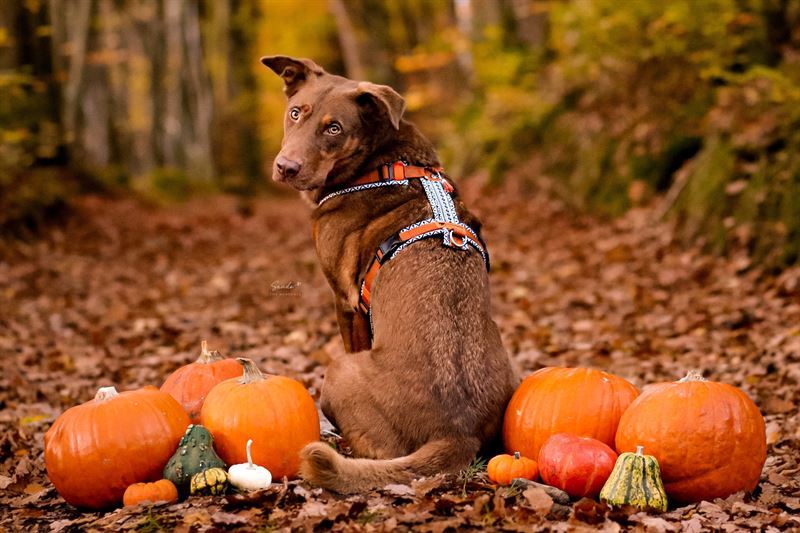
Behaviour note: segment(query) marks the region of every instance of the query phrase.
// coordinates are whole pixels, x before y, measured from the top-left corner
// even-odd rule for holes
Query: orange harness
[[[361,282],[359,309],[371,319],[370,304],[372,287],[382,266],[407,246],[425,238],[441,236],[443,245],[454,249],[467,250],[471,247],[480,253],[488,271],[490,266],[488,254],[479,237],[471,228],[459,220],[451,194],[454,190],[453,186],[441,173],[443,169],[414,166],[399,161],[381,166],[357,179],[346,188],[330,193],[319,200],[319,206],[333,197],[374,188],[388,186],[407,186],[410,179],[420,179],[432,210],[432,217],[419,221],[404,228],[389,237],[381,243]]]

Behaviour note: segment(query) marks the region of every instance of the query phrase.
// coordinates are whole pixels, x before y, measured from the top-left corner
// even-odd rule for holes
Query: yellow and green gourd
[[[613,471],[600,492],[600,500],[612,506],[623,506],[627,505],[646,510],[655,510],[666,511],[668,503],[661,476],[658,462],[655,457],[643,454],[643,447],[638,445],[635,453],[627,452],[620,455],[615,464]]]
[[[228,489],[229,479],[228,473],[222,468],[216,467],[207,469],[194,475],[191,479],[190,490],[190,495],[215,495],[224,493]]]

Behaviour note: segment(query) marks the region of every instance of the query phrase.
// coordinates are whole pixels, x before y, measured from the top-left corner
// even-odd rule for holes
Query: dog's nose
[[[296,176],[299,172],[301,168],[301,164],[295,161],[289,159],[283,156],[278,156],[276,160],[276,165],[278,170],[284,177],[289,178]]]

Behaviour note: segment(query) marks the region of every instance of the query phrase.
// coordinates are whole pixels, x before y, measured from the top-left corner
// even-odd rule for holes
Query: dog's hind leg
[[[366,351],[338,356],[327,368],[321,395],[320,402],[323,413],[339,428],[353,450],[358,456],[378,459],[402,456],[409,452],[408,445],[389,422],[378,401],[372,394],[378,384],[364,376],[364,368],[371,367],[370,352]]]

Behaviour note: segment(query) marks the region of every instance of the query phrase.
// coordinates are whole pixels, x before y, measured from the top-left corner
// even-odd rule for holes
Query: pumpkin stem
[[[701,371],[694,369],[688,371],[685,377],[682,378],[677,382],[680,383],[698,381],[703,382],[707,381],[702,375]]]
[[[201,354],[195,362],[203,364],[206,364],[223,359],[222,355],[217,351],[210,351],[207,349],[208,345],[205,339],[201,341]]]
[[[520,460],[521,458],[520,452],[516,451],[514,453],[514,459],[516,460]]]
[[[251,469],[253,468],[253,464],[251,452],[251,448],[253,441],[252,439],[248,439],[246,446],[246,452],[249,468]]]
[[[95,396],[94,400],[97,402],[103,402],[111,399],[119,395],[118,392],[114,386],[110,386],[108,387],[103,387],[99,388]]]
[[[638,445],[636,447],[636,455],[643,455],[644,446]]]
[[[237,358],[237,360],[243,367],[243,375],[239,382],[239,383],[244,384],[265,380],[262,373],[251,359],[243,358]]]

